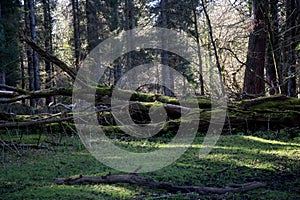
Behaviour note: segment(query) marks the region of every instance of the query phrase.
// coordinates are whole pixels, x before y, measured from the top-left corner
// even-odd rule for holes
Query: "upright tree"
[[[28,0],[29,11],[30,15],[29,14],[30,20],[30,28],[31,36],[34,42],[37,42],[36,22],[35,17],[35,7],[34,0]],[[39,69],[39,61],[38,56],[36,51],[33,51],[32,54],[33,65],[34,81],[34,90],[40,90],[41,86],[40,76]]]
[[[99,33],[98,26],[99,20],[98,22],[97,7],[97,1],[93,0],[86,0],[86,4],[85,12],[86,10],[87,28],[87,36],[88,52],[89,52],[94,48],[96,47],[99,41]],[[71,0],[73,1],[75,0]]]
[[[51,6],[51,2],[48,0],[42,0],[43,5],[43,9],[44,21],[43,19],[44,25],[44,37],[45,43],[44,41],[45,47],[45,48],[48,52],[53,53],[52,40],[52,25]],[[47,75],[46,76],[45,88],[47,89],[51,88],[52,84],[52,65],[50,61],[49,60],[45,60],[45,70]],[[53,97],[47,97],[46,100],[46,105],[48,105],[53,101]]]
[[[298,29],[300,28],[296,27],[300,25],[299,20],[300,11],[297,9],[297,2],[299,5],[299,0],[286,0],[286,21],[285,40],[285,45],[284,43],[285,49],[285,54],[284,59],[285,57],[284,63],[285,61],[287,72],[288,70],[287,76],[288,74],[287,89],[287,95],[293,97],[297,96],[296,95],[296,68],[297,48],[297,44],[298,46],[297,40],[296,40],[299,33]]]
[[[264,77],[265,63],[266,41],[266,16],[269,4],[268,0],[252,0],[252,27],[253,29],[250,34],[248,48],[248,52],[247,57],[245,74],[244,81],[244,94],[254,96],[264,95],[265,91],[265,84]]]
[[[0,83],[3,84],[14,85],[18,82],[19,72],[18,67],[19,69],[20,60],[19,55],[20,51],[19,46],[19,40],[18,31],[20,28],[20,15],[19,11],[20,7],[20,2],[17,0],[1,0],[0,3]]]
[[[280,53],[279,50],[279,17],[278,0],[272,0],[274,1],[270,1],[270,9],[268,17],[266,20],[267,22],[267,52],[266,57],[267,55],[266,70],[266,79],[268,86],[269,90],[268,91],[270,95],[278,94],[280,90],[279,84],[279,79],[278,74]]]
[[[73,22],[74,40],[74,45],[75,51],[74,49],[75,57],[75,68],[78,70],[81,57],[81,43],[80,28],[79,11],[79,4],[78,0],[71,0],[72,6]]]

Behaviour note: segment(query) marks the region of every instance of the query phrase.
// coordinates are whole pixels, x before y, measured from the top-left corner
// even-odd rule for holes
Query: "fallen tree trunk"
[[[150,187],[150,188],[163,189],[169,192],[174,193],[178,192],[187,193],[194,192],[201,195],[214,194],[219,194],[234,193],[243,192],[260,188],[265,187],[266,183],[254,182],[242,184],[229,184],[223,188],[208,187],[190,186],[183,186],[175,185],[171,183],[162,182],[149,178],[139,176],[136,174],[115,174],[117,175],[107,174],[109,175],[94,177],[89,177],[81,176],[74,178],[57,178],[53,180],[57,184],[64,184],[68,185],[81,184],[105,184],[126,183]]]

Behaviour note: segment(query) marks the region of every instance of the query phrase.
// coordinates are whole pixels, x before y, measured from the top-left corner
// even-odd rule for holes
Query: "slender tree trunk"
[[[33,62],[34,80],[34,89],[36,90],[40,90],[41,83],[40,81],[39,66],[39,62],[37,53],[34,51],[33,50],[32,56]],[[31,36],[34,42],[37,42],[36,25],[35,19],[35,15],[34,0],[29,0],[28,3],[29,1],[30,18],[30,22]]]
[[[288,82],[287,95],[291,97],[295,97],[296,95],[296,56],[297,52],[296,47],[297,49],[296,35],[297,29],[296,24],[298,16],[296,0],[287,0],[286,3],[286,35],[285,39],[286,43],[286,52],[285,50],[286,56],[285,54],[286,59],[285,63],[287,64],[288,74]]]
[[[21,52],[21,57],[20,55],[21,59],[20,57],[21,63],[21,86],[22,90],[26,90],[25,85],[25,72],[24,59],[24,55],[22,50]],[[25,100],[22,100],[22,103],[25,104]],[[24,47],[21,49],[24,50]]]
[[[259,96],[264,95],[265,91],[264,73],[265,61],[266,39],[266,15],[268,8],[268,0],[252,0],[253,31],[250,35],[249,42],[247,59],[246,64],[246,68],[244,80],[244,92],[247,95]]]
[[[161,54],[161,62],[164,66],[168,66],[167,68],[164,68],[162,76],[163,81],[164,85],[163,90],[163,94],[167,96],[172,96],[172,92],[173,90],[171,81],[171,76],[170,71],[168,67],[169,67],[169,56],[167,51],[163,50]],[[167,10],[168,0],[161,0],[161,13],[162,27],[164,28],[168,28],[168,21]],[[168,41],[168,39],[165,33],[163,31],[162,38],[162,47],[163,49],[167,49]]]
[[[111,1],[110,2],[110,6],[112,10],[112,22],[110,24],[110,29],[111,31],[115,31],[119,29],[120,29],[119,9],[119,0],[113,0]],[[121,59],[117,59],[114,63],[114,83],[112,84],[116,85],[119,79],[121,78],[122,74],[122,66],[120,60]]]
[[[51,26],[52,21],[50,5],[50,1],[48,0],[43,0],[42,3],[43,3],[44,21],[44,29],[45,45],[45,49],[50,53],[52,53],[52,24]],[[52,65],[50,61],[49,60],[45,60],[45,70],[47,75],[46,80],[45,88],[47,89],[51,88],[52,84],[52,72],[51,74],[52,69]],[[50,96],[46,98],[46,105],[48,105],[53,101],[53,97]]]
[[[200,41],[198,27],[198,22],[197,17],[196,8],[193,8],[194,25],[195,35],[196,40],[197,44],[197,53],[198,59],[199,73],[199,77],[200,91],[200,95],[204,95],[204,88],[203,77],[202,72],[203,74],[202,65],[202,61],[201,52]]]
[[[135,15],[134,0],[125,0],[126,14],[126,30],[130,30],[131,31],[127,38],[128,42],[128,48],[133,49],[135,46],[135,33],[133,29],[135,28]],[[126,71],[127,71],[133,68],[135,57],[135,52],[129,52],[127,58]]]
[[[225,96],[225,90],[223,82],[221,67],[219,60],[218,52],[217,49],[215,41],[213,36],[213,32],[211,23],[210,18],[207,11],[203,0],[202,1],[202,5],[203,9],[207,22],[207,23],[209,30],[209,34],[211,42],[213,46],[214,54],[219,77],[219,81],[221,89],[221,96]]]
[[[279,46],[278,41],[279,43],[279,27],[278,4],[278,0],[272,0],[274,1],[270,1],[270,13],[268,19],[267,17],[268,33],[267,31],[268,36],[267,55],[266,53],[267,58],[266,69],[266,79],[268,84],[269,90],[269,94],[271,95],[278,94],[280,89],[278,85],[278,72],[277,74],[278,68],[278,60],[280,55],[278,50]]]
[[[98,27],[97,23],[99,23],[97,20],[97,10],[95,0],[86,0],[86,10],[87,28],[87,36],[88,48],[88,52],[89,52],[97,46],[99,38],[98,31]]]
[[[29,81],[28,79],[29,90],[31,91],[35,91],[34,80],[33,66],[32,53],[33,51],[30,46],[26,44],[27,63],[27,69]],[[26,32],[27,36],[31,37],[30,22],[29,0],[24,0],[25,19]],[[32,106],[32,108],[35,104],[35,100],[34,99],[30,99],[30,106]]]
[[[80,32],[79,15],[79,5],[78,0],[71,0],[72,5],[73,21],[74,38],[75,56],[75,67],[77,71],[79,68],[80,59],[81,49]]]
[[[0,84],[6,84],[6,73],[4,69],[1,69],[0,74]],[[2,17],[2,10],[1,1],[0,3],[0,21]],[[2,44],[0,44],[0,45],[4,45],[5,41],[5,38],[4,41],[0,41],[4,43]],[[4,32],[3,30],[3,33],[0,33],[4,35],[3,36],[5,35]]]

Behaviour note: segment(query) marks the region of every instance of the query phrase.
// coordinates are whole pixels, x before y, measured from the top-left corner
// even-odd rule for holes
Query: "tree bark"
[[[169,55],[167,51],[163,50],[162,49],[161,56],[161,64],[168,67],[164,68],[162,76],[164,85],[163,90],[163,94],[167,96],[173,96],[174,87],[173,89],[172,86],[172,82],[171,73],[169,69]],[[160,5],[161,3],[161,26],[164,28],[169,28],[168,23],[168,16],[167,12],[168,0],[161,0]],[[163,31],[162,36],[162,47],[163,49],[167,49],[168,41],[168,39],[165,33]]]
[[[88,52],[89,52],[97,46],[99,40],[98,27],[97,12],[96,1],[94,0],[86,0],[86,10],[87,28],[87,36],[88,48]]]
[[[2,70],[1,68],[0,75],[0,84],[6,84],[6,73],[3,68]],[[1,43],[1,49],[4,48],[5,40],[5,35],[3,30],[2,29],[1,31],[1,37],[3,37],[4,41],[1,41],[2,45]],[[1,1],[0,4],[0,20],[3,20],[1,19],[2,17],[2,10]],[[0,24],[2,26],[0,27],[1,29],[3,28],[2,25],[3,24]]]
[[[266,72],[266,80],[268,84],[269,91],[268,91],[270,95],[278,94],[280,92],[280,88],[278,84],[279,83],[278,78],[279,80],[278,73],[277,74],[279,66],[278,68],[280,54],[279,51],[279,21],[278,0],[272,0],[274,1],[270,1],[270,12],[267,19],[268,30],[267,34],[268,34],[267,52],[266,57],[267,55]]]
[[[50,5],[50,1],[48,0],[43,0],[42,3],[43,3],[44,21],[44,30],[45,44],[45,48],[47,52],[51,53],[53,52],[52,47],[52,27],[51,22],[52,24],[52,19]],[[45,89],[50,89],[52,86],[52,64],[49,60],[45,60],[45,70],[47,75],[46,76]],[[53,97],[50,96],[46,98],[46,105],[48,105],[53,101]]]
[[[33,66],[33,62],[32,55],[33,49],[27,44],[26,46],[27,62],[28,81],[29,85],[29,89],[30,91],[34,91],[35,90],[34,79],[34,75],[33,70],[34,72]],[[25,19],[26,33],[26,37],[31,38],[30,40],[32,41],[31,35],[30,24],[29,4],[29,0],[24,0]],[[30,101],[30,106],[34,107],[33,106],[35,105],[35,101],[36,100],[32,99]]]
[[[30,22],[31,37],[34,42],[36,43],[37,41],[36,24],[35,15],[34,0],[28,0]],[[38,57],[36,51],[33,51],[32,54],[33,69],[34,79],[34,90],[40,90],[41,88],[41,84],[39,70],[39,62]],[[39,101],[38,99],[37,101]]]
[[[80,30],[79,13],[79,5],[78,0],[71,0],[72,4],[73,21],[74,39],[74,45],[75,51],[74,49],[75,59],[75,64],[76,72],[79,68],[80,59],[81,51],[81,45]]]
[[[204,87],[203,76],[203,72],[202,67],[203,69],[202,62],[200,42],[198,27],[198,22],[197,17],[196,8],[193,8],[193,12],[194,22],[193,20],[195,32],[195,36],[197,44],[197,50],[199,73],[199,77],[200,93],[198,94],[203,95],[204,95]]]
[[[247,95],[260,96],[264,95],[265,91],[264,73],[265,63],[266,38],[266,15],[268,8],[268,0],[252,0],[253,16],[253,23],[252,21],[253,30],[250,34],[248,50],[245,75],[244,80],[244,92]]]
[[[296,38],[297,34],[297,18],[299,17],[299,13],[297,11],[297,7],[296,0],[287,0],[286,3],[286,28],[285,43],[286,41],[285,47],[286,45],[285,52],[285,58],[286,58],[285,62],[287,65],[288,74],[287,89],[287,95],[291,97],[295,97],[296,95],[296,72],[297,44]]]

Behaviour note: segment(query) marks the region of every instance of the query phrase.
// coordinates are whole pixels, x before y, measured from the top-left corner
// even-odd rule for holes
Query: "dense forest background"
[[[0,5],[0,79],[1,83],[29,91],[34,91],[56,87],[67,87],[72,85],[72,78],[66,76],[66,72],[41,55],[23,40],[24,35],[50,54],[54,55],[73,70],[77,71],[81,63],[93,48],[106,39],[123,31],[139,27],[156,26],[174,29],[179,32],[186,31],[199,45],[197,67],[193,67],[169,53],[156,51],[140,52],[135,51],[127,54],[115,61],[101,80],[101,84],[109,86],[114,85],[125,72],[143,62],[159,62],[167,64],[183,74],[193,85],[198,95],[209,95],[211,89],[202,77],[207,75],[205,70],[207,66],[213,66],[220,71],[225,90],[229,97],[234,99],[251,98],[259,96],[279,94],[295,97],[299,94],[300,78],[299,68],[300,34],[300,2],[296,0],[249,1],[231,0],[209,1],[137,0],[88,1],[76,0],[26,0],[22,1],[14,0],[1,0]],[[44,100],[37,99],[38,103],[31,99],[30,106],[48,104],[54,100],[51,95]],[[134,41],[135,34],[131,34],[129,40]],[[159,92],[169,95],[167,90]]]
[[[300,199],[300,4],[300,0],[97,0],[0,0],[0,169],[0,199],[199,199]],[[91,82],[80,70],[95,48],[108,38],[126,36],[126,48],[133,49],[139,39],[146,35],[153,27],[170,29],[181,35],[187,34],[190,40],[179,41],[180,45],[192,50],[193,63],[170,51],[159,49],[138,49],[121,55],[111,63],[104,63],[106,69],[97,82]],[[132,74],[123,85],[151,77],[162,80],[163,85],[155,84],[142,85],[134,91],[117,87],[124,76],[139,66],[150,63],[156,66],[165,65],[162,75],[154,70],[149,74]],[[161,46],[167,45],[177,38],[168,38],[162,33]],[[117,154],[109,148],[105,148],[107,144],[120,149],[125,154]],[[101,156],[117,164],[113,166],[101,161]],[[152,155],[158,155],[154,160],[137,156]],[[192,95],[186,94],[187,86],[192,86]],[[186,79],[176,79],[176,71]],[[183,93],[174,93],[181,86]],[[113,48],[108,48],[104,50],[109,53]],[[92,75],[87,69],[85,74]]]

